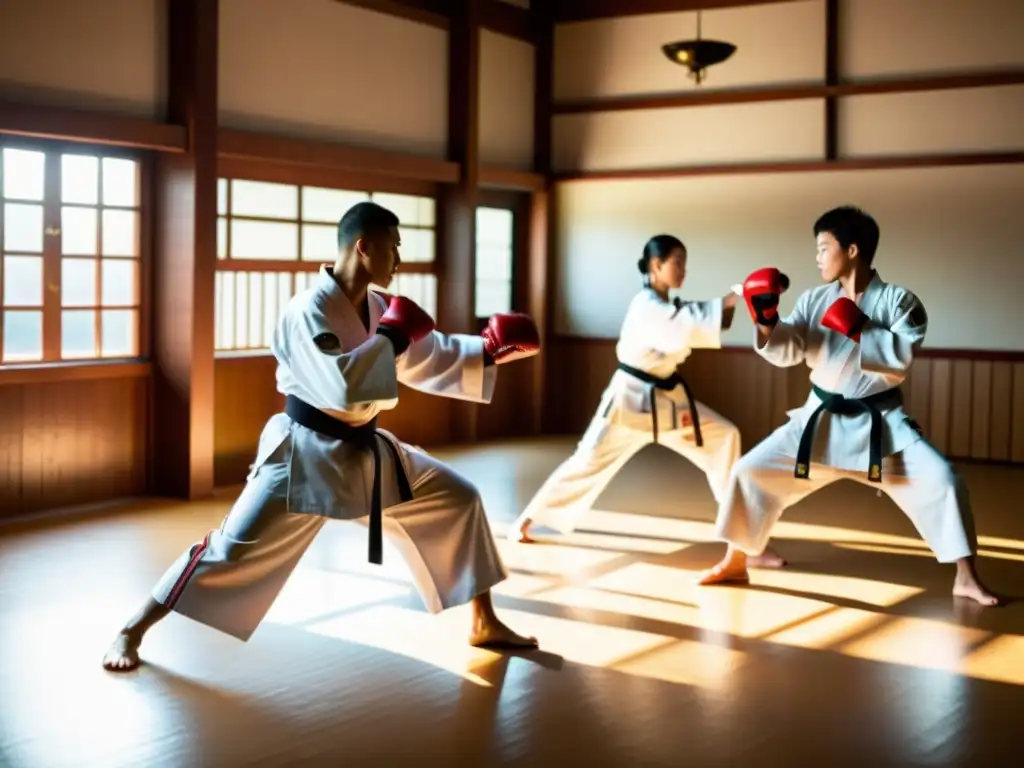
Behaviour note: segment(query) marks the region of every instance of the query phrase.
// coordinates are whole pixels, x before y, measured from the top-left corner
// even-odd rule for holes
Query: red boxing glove
[[[539,332],[533,318],[522,313],[494,314],[481,334],[484,339],[484,352],[497,364],[505,363],[539,354],[540,346]]]
[[[743,285],[743,295],[747,305],[749,313],[756,324],[771,327],[778,323],[778,307],[780,294],[788,289],[790,283],[788,277],[775,268],[762,268],[749,275]]]
[[[433,331],[435,326],[433,319],[413,301],[403,296],[395,296],[391,298],[389,306],[378,322],[377,333],[385,336],[390,339],[395,348],[396,356],[402,354],[410,344],[425,337]]]
[[[842,334],[854,341],[859,342],[862,330],[868,318],[850,298],[844,296],[835,301],[826,312],[821,321],[822,326]]]

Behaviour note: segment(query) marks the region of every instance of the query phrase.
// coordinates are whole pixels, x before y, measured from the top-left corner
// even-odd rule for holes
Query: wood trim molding
[[[693,176],[838,171],[1015,164],[1024,162],[1024,151],[1008,152],[845,158],[834,160],[819,160],[715,164],[663,168],[561,171],[554,174],[553,181],[560,182],[606,180],[628,180],[666,178]]]
[[[458,5],[452,0],[336,0],[343,3],[444,29],[450,29],[452,16]],[[496,33],[533,43],[537,41],[539,15],[535,10],[521,8],[499,0],[482,0],[480,10],[480,27]]]
[[[640,15],[685,11],[706,10],[742,6],[759,5],[788,1],[786,0],[552,0],[554,20],[558,23],[574,22]]]
[[[185,126],[168,124],[120,115],[55,107],[13,103],[0,101],[0,134],[98,144],[176,153],[185,152],[189,143]]]
[[[322,262],[286,260],[240,259],[218,259],[216,267],[217,272],[232,272],[236,271],[251,272],[280,272],[303,273],[318,271],[323,264]],[[436,266],[434,262],[411,262],[403,261],[399,270],[400,274],[435,274]]]
[[[924,347],[917,352],[917,357],[923,359],[939,359],[960,360],[967,359],[980,361],[1024,363],[1024,350],[1007,350],[989,349]],[[609,337],[576,336],[563,333],[553,334],[553,342],[584,344],[584,345],[614,345],[617,339]],[[712,352],[730,354],[757,354],[751,346],[724,346]]]
[[[8,365],[0,366],[0,386],[123,378],[137,378],[150,377],[152,370],[151,365],[148,361],[128,360],[94,361],[44,364],[32,365]]]
[[[766,86],[727,88],[716,90],[694,90],[653,95],[583,99],[556,103],[552,112],[557,115],[647,109],[676,108],[731,104],[812,99],[832,99],[860,95],[951,90],[1024,84],[1024,68],[966,74],[838,82],[834,84],[818,83],[777,86]]]
[[[271,161],[281,163],[327,167],[381,176],[391,176],[454,184],[459,178],[459,164],[441,159],[412,155],[406,155],[374,149],[353,147],[338,144],[273,136],[222,128],[218,131],[218,156],[222,158]]]
[[[481,166],[479,177],[479,183],[481,187],[515,191],[536,192],[545,191],[547,184],[547,177],[543,174],[495,166]]]

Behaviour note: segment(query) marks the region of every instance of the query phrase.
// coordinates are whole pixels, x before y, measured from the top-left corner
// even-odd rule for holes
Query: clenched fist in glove
[[[533,319],[524,313],[509,313],[507,314],[496,314],[492,316],[483,332],[485,356],[497,364],[505,363],[535,355],[539,352],[540,346],[539,332]]]
[[[396,357],[404,353],[410,344],[427,336],[435,327],[433,319],[413,301],[403,296],[395,296],[390,299],[389,307],[380,318],[376,332],[388,338],[393,344]]]
[[[754,272],[747,277],[743,285],[743,295],[752,318],[757,325],[772,327],[778,322],[778,312],[779,296],[788,288],[790,283],[788,277],[775,268],[764,268]]]
[[[854,341],[859,342],[861,333],[868,318],[858,307],[854,301],[845,296],[838,299],[831,305],[822,318],[821,323],[824,327],[842,334]]]

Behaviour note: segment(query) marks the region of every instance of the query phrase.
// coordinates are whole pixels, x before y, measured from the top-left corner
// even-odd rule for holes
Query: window
[[[132,158],[82,149],[65,152],[45,147],[4,144],[0,153],[3,213],[0,219],[0,305],[0,364],[15,364],[139,357],[140,351],[140,202],[139,163]]]
[[[273,182],[220,178],[218,192],[218,268],[216,276],[215,345],[218,351],[267,350],[275,327],[289,298],[311,285],[322,264],[334,262],[337,254],[337,223],[346,210],[360,201],[372,200],[392,210],[400,218],[402,268],[389,288],[389,292],[404,294],[418,303],[434,317],[436,313],[435,236],[435,199],[430,197],[281,184]]]
[[[511,312],[513,297],[514,215],[512,210],[501,208],[477,207],[476,214],[475,292],[475,313],[478,318],[485,318],[497,313]]]

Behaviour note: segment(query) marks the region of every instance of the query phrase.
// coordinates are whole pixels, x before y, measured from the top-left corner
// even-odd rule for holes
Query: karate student
[[[332,268],[323,266],[315,285],[289,301],[272,338],[279,390],[286,396],[285,412],[272,416],[262,432],[256,460],[244,489],[220,527],[182,554],[161,579],[142,609],[119,633],[102,661],[108,670],[129,670],[139,664],[138,649],[147,630],[172,610],[245,641],[258,626],[293,569],[327,519],[355,520],[369,526],[370,562],[381,563],[383,533],[406,561],[426,608],[433,613],[471,601],[473,609],[470,643],[479,646],[536,646],[536,639],[515,633],[497,618],[489,590],[507,577],[476,487],[448,466],[375,426],[378,413],[397,405],[399,382],[429,393],[480,403],[489,402],[495,385],[496,365],[538,353],[540,341],[534,321],[522,314],[494,315],[481,336],[442,334],[434,330],[433,320],[411,300],[368,291],[371,284],[387,287],[400,262],[398,220],[392,212],[370,201],[348,209],[338,226],[339,257]]]
[[[533,541],[528,532],[533,522],[569,534],[618,471],[644,446],[655,441],[681,454],[704,471],[716,501],[723,495],[732,465],[740,454],[740,434],[733,424],[695,399],[677,370],[695,348],[720,348],[722,328],[729,328],[739,296],[735,293],[700,303],[669,299],[669,291],[681,288],[686,274],[687,250],[678,238],[662,233],[649,239],[637,264],[645,286],[630,302],[622,325],[616,352],[619,363],[574,454],[556,469],[517,520],[510,536],[525,544]]]
[[[729,545],[723,560],[701,576],[700,584],[748,582],[747,557],[761,553],[783,511],[816,490],[843,477],[874,485],[887,493],[905,513],[941,563],[957,563],[953,594],[993,606],[999,601],[980,581],[974,566],[976,543],[971,509],[965,483],[948,461],[924,438],[917,424],[903,410],[900,389],[927,332],[928,317],[922,302],[907,288],[884,282],[873,267],[880,229],[871,215],[847,205],[824,213],[814,225],[818,267],[824,284],[800,294],[792,313],[780,320],[777,312],[782,277],[776,268],[764,268],[750,275],[744,285],[744,298],[756,325],[754,347],[758,354],[777,367],[808,364],[812,389],[804,406],[790,413],[790,420],[745,455],[735,465],[717,515],[717,535]]]

